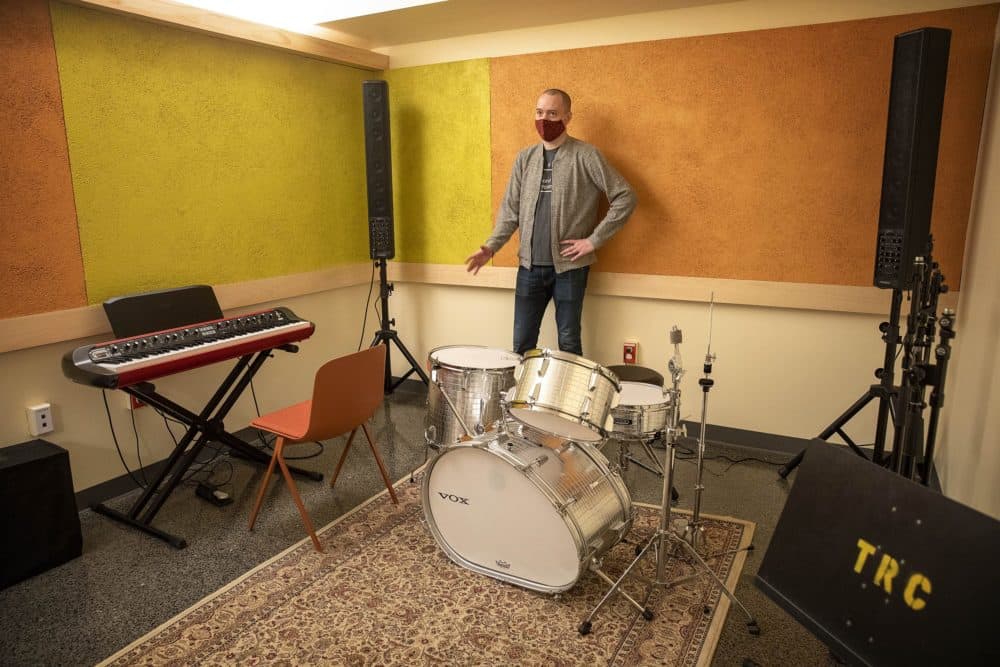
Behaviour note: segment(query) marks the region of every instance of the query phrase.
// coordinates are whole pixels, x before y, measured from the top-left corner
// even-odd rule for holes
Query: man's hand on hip
[[[488,263],[493,255],[493,252],[483,245],[477,252],[470,256],[465,261],[467,267],[467,271],[476,275],[481,268]]]
[[[562,248],[560,252],[561,256],[574,261],[587,254],[593,253],[595,249],[592,243],[587,239],[573,239],[560,241]]]

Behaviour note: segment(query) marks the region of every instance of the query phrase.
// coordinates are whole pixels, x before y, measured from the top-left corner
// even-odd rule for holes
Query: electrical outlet
[[[146,406],[146,403],[142,401],[134,396],[130,394],[126,394],[128,402],[128,410],[133,411]]]
[[[623,345],[623,362],[626,364],[637,364],[637,354],[638,342],[626,341]]]
[[[54,423],[52,415],[52,409],[49,402],[26,407],[26,411],[28,423],[28,429],[31,436],[38,436],[52,432],[54,429]]]

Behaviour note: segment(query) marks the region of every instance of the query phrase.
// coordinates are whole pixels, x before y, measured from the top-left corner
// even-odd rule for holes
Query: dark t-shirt
[[[539,196],[536,203],[532,233],[532,265],[538,265],[553,266],[551,243],[551,205],[552,183],[552,163],[559,148],[549,150],[544,148],[544,166]]]

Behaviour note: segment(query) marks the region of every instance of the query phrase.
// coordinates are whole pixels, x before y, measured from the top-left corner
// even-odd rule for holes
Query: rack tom
[[[618,378],[605,367],[577,355],[545,349],[537,349],[526,352],[516,374],[516,385],[508,395],[508,409],[511,417],[533,428],[579,442],[596,442],[604,439],[611,429],[611,409],[617,404],[620,385]]]

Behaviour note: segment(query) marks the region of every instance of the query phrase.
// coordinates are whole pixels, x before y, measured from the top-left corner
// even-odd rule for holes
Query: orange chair
[[[332,360],[323,365],[316,373],[312,399],[262,416],[252,422],[253,427],[276,434],[274,451],[249,520],[249,527],[252,531],[259,512],[276,463],[280,466],[284,478],[308,532],[317,551],[323,551],[284,458],[285,445],[332,438],[350,431],[350,435],[331,479],[330,486],[334,485],[359,427],[363,429],[382,477],[394,504],[398,501],[382,459],[367,424],[383,400],[384,374],[387,346],[379,345],[369,349]]]

